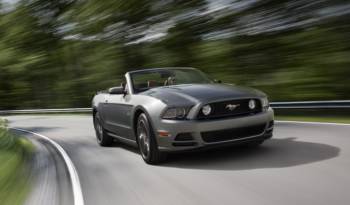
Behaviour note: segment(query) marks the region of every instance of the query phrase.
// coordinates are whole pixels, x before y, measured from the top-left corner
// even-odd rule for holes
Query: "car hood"
[[[188,84],[184,85],[180,85],[161,87],[151,89],[140,94],[154,97],[164,102],[169,105],[181,105],[203,103],[208,103],[214,101],[237,98],[247,98],[262,97],[266,96],[264,93],[254,89],[239,86],[223,84]]]

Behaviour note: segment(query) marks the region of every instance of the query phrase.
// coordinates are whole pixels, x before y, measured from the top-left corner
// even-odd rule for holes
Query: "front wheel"
[[[96,113],[94,116],[94,124],[96,135],[97,141],[100,146],[110,146],[113,142],[113,140],[111,136],[109,136],[103,127],[99,113]]]
[[[155,137],[150,124],[147,117],[143,112],[139,117],[138,119],[137,128],[137,140],[140,153],[144,161],[149,164],[156,164],[161,162],[165,160],[166,158],[166,154],[159,151]]]

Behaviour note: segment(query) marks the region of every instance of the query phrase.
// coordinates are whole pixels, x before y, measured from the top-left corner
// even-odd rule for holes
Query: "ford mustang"
[[[138,147],[141,155],[146,163],[155,164],[164,160],[169,152],[173,152],[194,150],[226,145],[241,144],[252,146],[258,146],[268,139],[272,137],[274,114],[267,97],[263,92],[254,89],[233,85],[225,84],[212,79],[199,70],[192,68],[155,68],[128,72],[120,86],[111,88],[106,91],[102,91],[95,95],[92,102],[94,126],[98,143],[102,146],[109,146],[115,141],[127,143]]]

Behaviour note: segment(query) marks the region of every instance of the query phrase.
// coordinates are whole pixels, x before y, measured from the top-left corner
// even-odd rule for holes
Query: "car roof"
[[[126,73],[129,74],[139,73],[152,71],[167,70],[181,69],[196,70],[196,68],[188,67],[166,67],[162,68],[156,68],[144,69],[136,70],[128,72]]]

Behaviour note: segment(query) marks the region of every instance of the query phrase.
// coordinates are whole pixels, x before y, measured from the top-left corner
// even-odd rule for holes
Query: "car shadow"
[[[296,140],[296,138],[286,138],[282,139],[272,139],[267,141],[260,147],[253,148],[235,147],[229,147],[222,149],[218,149],[206,151],[198,152],[175,154],[169,156],[168,160],[161,166],[170,167],[192,169],[224,170],[245,170],[267,168],[278,168],[289,167],[312,163],[321,161],[337,157],[340,152],[340,148],[329,145],[317,143],[301,141]]]
[[[113,144],[109,147],[112,148],[120,148],[139,155],[140,153],[138,148],[134,146],[123,143],[118,141],[119,140],[114,140]]]

